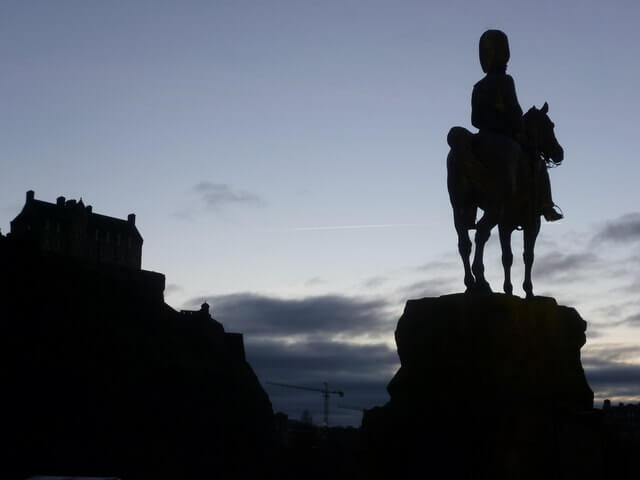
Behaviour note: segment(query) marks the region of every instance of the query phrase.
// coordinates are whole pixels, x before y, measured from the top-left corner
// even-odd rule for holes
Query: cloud
[[[339,382],[342,388],[360,383],[363,379],[375,380],[387,374],[397,366],[398,358],[395,350],[390,349],[388,345],[382,343],[372,344],[358,344],[346,342],[320,341],[301,342],[289,344],[275,340],[255,340],[247,339],[248,356],[257,369],[268,375],[270,381],[288,381],[319,383],[330,380],[334,383]],[[391,379],[387,376],[386,383]]]
[[[292,228],[291,230],[296,231],[315,231],[338,230],[367,229],[387,228],[404,227],[412,227],[423,226],[423,224],[409,223],[400,223],[396,224],[366,224],[348,225],[326,226],[319,226],[297,227]]]
[[[640,312],[634,314],[629,316],[625,319],[625,323],[630,326],[635,327],[640,327]]]
[[[625,215],[615,220],[606,223],[592,238],[592,243],[599,244],[606,242],[623,243],[627,243],[640,240],[640,212],[634,212]]]
[[[435,297],[451,293],[456,289],[458,285],[463,288],[464,286],[462,281],[449,276],[447,277],[443,276],[438,278],[427,280],[418,281],[404,286],[397,290],[401,296],[410,298]]]
[[[605,321],[595,322],[597,321],[591,321],[588,323],[600,329],[604,329],[622,326],[624,325],[630,327],[640,327],[640,312],[636,311],[630,314],[622,314],[629,309],[638,306],[637,302],[627,302],[620,305],[616,305],[599,309],[604,315],[608,317]]]
[[[212,209],[218,209],[225,206],[238,205],[243,205],[257,207],[265,206],[264,200],[257,195],[246,191],[235,189],[227,184],[204,181],[197,184],[193,187],[193,191],[201,198],[207,208]]]
[[[637,295],[640,290],[640,276],[635,279],[630,279],[627,283],[620,287],[615,288],[611,290],[611,293],[617,293]]]
[[[596,395],[601,398],[609,398],[615,401],[619,398],[633,397],[636,398],[640,397],[640,365],[628,364],[630,365],[613,365],[596,369],[586,369],[585,373],[589,384]]]
[[[459,259],[457,258],[450,260],[437,260],[429,262],[425,264],[420,265],[413,268],[417,271],[424,272],[422,271],[445,270],[453,268],[457,269],[461,268]]]
[[[244,333],[249,336],[280,338],[285,337],[326,338],[353,336],[368,334],[374,332],[393,331],[393,318],[389,317],[387,303],[380,299],[332,295],[318,296],[299,299],[284,299],[247,293],[229,295],[204,297],[212,305],[216,317],[226,328]],[[190,306],[201,304],[203,297],[197,297],[188,302]]]
[[[320,392],[312,392],[271,385],[267,381],[320,389],[326,381],[331,389],[345,391],[345,398],[330,397],[332,424],[359,425],[362,415],[357,411],[337,408],[338,404],[367,408],[386,403],[388,399],[386,387],[399,367],[399,360],[392,340],[397,318],[391,311],[393,306],[380,298],[327,295],[296,299],[279,298],[249,293],[229,295],[200,297],[191,300],[188,306],[199,305],[205,298],[212,306],[215,317],[230,331],[243,332],[247,359],[270,397],[275,410],[285,412],[292,418],[299,418],[304,409],[310,410],[316,422],[321,424],[323,415],[323,400]],[[609,398],[613,401],[627,401],[640,395],[640,365],[636,364],[640,359],[640,346],[615,344],[597,344],[584,349],[582,353],[583,364],[588,380],[598,399]],[[404,289],[443,290],[448,281],[438,279],[430,281],[418,282]]]
[[[399,361],[395,348],[390,346],[397,319],[389,313],[390,305],[386,302],[376,298],[329,295],[295,299],[284,299],[248,293],[240,294],[204,297],[212,306],[214,317],[222,323],[227,331],[243,332],[247,359],[270,397],[275,410],[285,412],[293,418],[299,418],[304,408],[311,411],[316,422],[321,423],[323,414],[323,404],[320,392],[309,392],[270,385],[268,381],[321,389],[325,381],[333,389],[345,391],[344,403],[368,408],[386,403],[388,397],[386,386],[398,368]],[[338,398],[331,397],[332,423],[359,425],[362,416],[360,412],[335,408]],[[189,306],[201,304],[203,296],[188,301]]]
[[[178,220],[190,221],[193,220],[193,211],[190,210],[186,208],[182,208],[184,209],[177,210],[171,213],[170,216]]]
[[[298,418],[305,409],[310,410],[316,422],[320,423],[323,413],[323,400],[320,392],[309,392],[268,384],[274,382],[320,389],[326,381],[331,390],[339,390],[344,392],[344,398],[332,395],[330,400],[332,407],[331,422],[336,423],[359,425],[362,413],[334,408],[338,401],[365,408],[385,404],[389,399],[385,388],[398,367],[397,353],[385,344],[358,345],[353,343],[320,341],[296,343],[288,345],[277,341],[255,341],[247,340],[246,347],[247,357],[270,397],[275,411],[284,411],[294,418]]]
[[[636,345],[621,344],[615,343],[603,343],[595,345],[591,345],[584,349],[582,353],[582,362],[585,368],[598,368],[609,367],[614,364],[630,364],[634,361],[640,358],[640,346]]]
[[[363,287],[368,288],[375,288],[380,286],[384,284],[388,281],[388,278],[384,276],[375,276],[367,279],[362,283]]]
[[[586,333],[587,339],[589,341],[590,341],[597,338],[601,338],[605,335],[604,334],[601,329],[593,328],[592,326],[588,326]]]
[[[164,294],[167,295],[171,295],[171,294],[183,291],[183,289],[180,285],[171,283],[170,283],[165,286]]]
[[[568,275],[575,279],[579,273],[585,274],[589,269],[600,266],[602,262],[598,256],[590,252],[565,254],[558,252],[552,252],[535,259],[534,268],[534,272],[537,279],[553,279],[562,278]]]
[[[304,285],[307,287],[311,287],[320,285],[326,283],[321,277],[317,276],[311,278],[306,281],[305,281]]]
[[[582,360],[588,382],[594,392],[595,396],[601,399],[609,398],[613,401],[625,401],[629,398],[640,398],[640,364],[636,363],[640,357],[640,346],[621,344],[601,344],[587,348],[583,351]]]

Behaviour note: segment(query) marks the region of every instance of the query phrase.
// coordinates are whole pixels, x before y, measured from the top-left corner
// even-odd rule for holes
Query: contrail
[[[405,227],[412,227],[421,226],[424,224],[412,223],[403,223],[399,224],[376,224],[354,225],[328,226],[304,227],[295,227],[290,230],[297,231],[310,231],[333,230],[363,229],[380,228]]]

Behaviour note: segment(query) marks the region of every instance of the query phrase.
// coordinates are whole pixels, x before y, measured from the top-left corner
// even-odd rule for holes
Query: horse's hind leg
[[[481,219],[476,223],[475,246],[475,250],[472,268],[472,272],[476,280],[476,290],[482,292],[491,293],[491,288],[484,276],[484,266],[483,261],[484,247],[490,236],[491,229],[496,225],[497,221],[495,220],[496,216],[494,213],[490,213],[486,211]]]
[[[508,295],[513,295],[513,287],[511,281],[511,269],[513,261],[513,255],[511,245],[511,241],[512,229],[500,223],[499,228],[499,233],[502,255],[502,261],[504,272],[504,282],[503,286],[504,292]]]
[[[523,257],[525,268],[523,288],[526,293],[526,298],[534,298],[531,274],[532,276],[532,267],[534,260],[534,250],[537,236],[540,229],[540,217],[536,216],[535,220],[531,223],[526,225],[523,230],[523,237],[524,248]]]
[[[468,211],[463,209],[454,209],[454,222],[457,234],[458,234],[458,248],[464,267],[465,274],[464,281],[467,291],[470,291],[475,286],[475,279],[471,271],[470,260],[472,245],[468,232],[467,223],[467,217]]]

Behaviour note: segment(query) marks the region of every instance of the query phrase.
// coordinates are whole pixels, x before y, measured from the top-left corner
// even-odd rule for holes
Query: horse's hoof
[[[472,287],[467,289],[467,293],[478,294],[488,294],[492,293],[492,290],[488,282],[484,281],[485,282],[476,282],[476,284]]]
[[[475,278],[471,277],[469,278],[465,278],[464,285],[465,283],[466,288],[465,293],[473,293],[476,287],[476,283]]]
[[[535,298],[535,294],[534,296],[533,292],[527,292],[525,298],[525,299],[530,300],[534,299]]]

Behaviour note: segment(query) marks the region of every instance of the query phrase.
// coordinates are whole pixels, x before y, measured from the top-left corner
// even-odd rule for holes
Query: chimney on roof
[[[92,207],[93,206],[89,205],[87,207],[86,205],[86,209],[87,213],[92,213]]]
[[[56,205],[59,206],[64,206],[66,200],[64,196],[59,196],[56,201]]]
[[[135,214],[132,213],[128,215],[127,220],[129,224],[134,225],[135,225],[135,221],[136,217]]]
[[[34,200],[34,191],[32,190],[30,190],[26,192],[26,201],[27,203]]]

